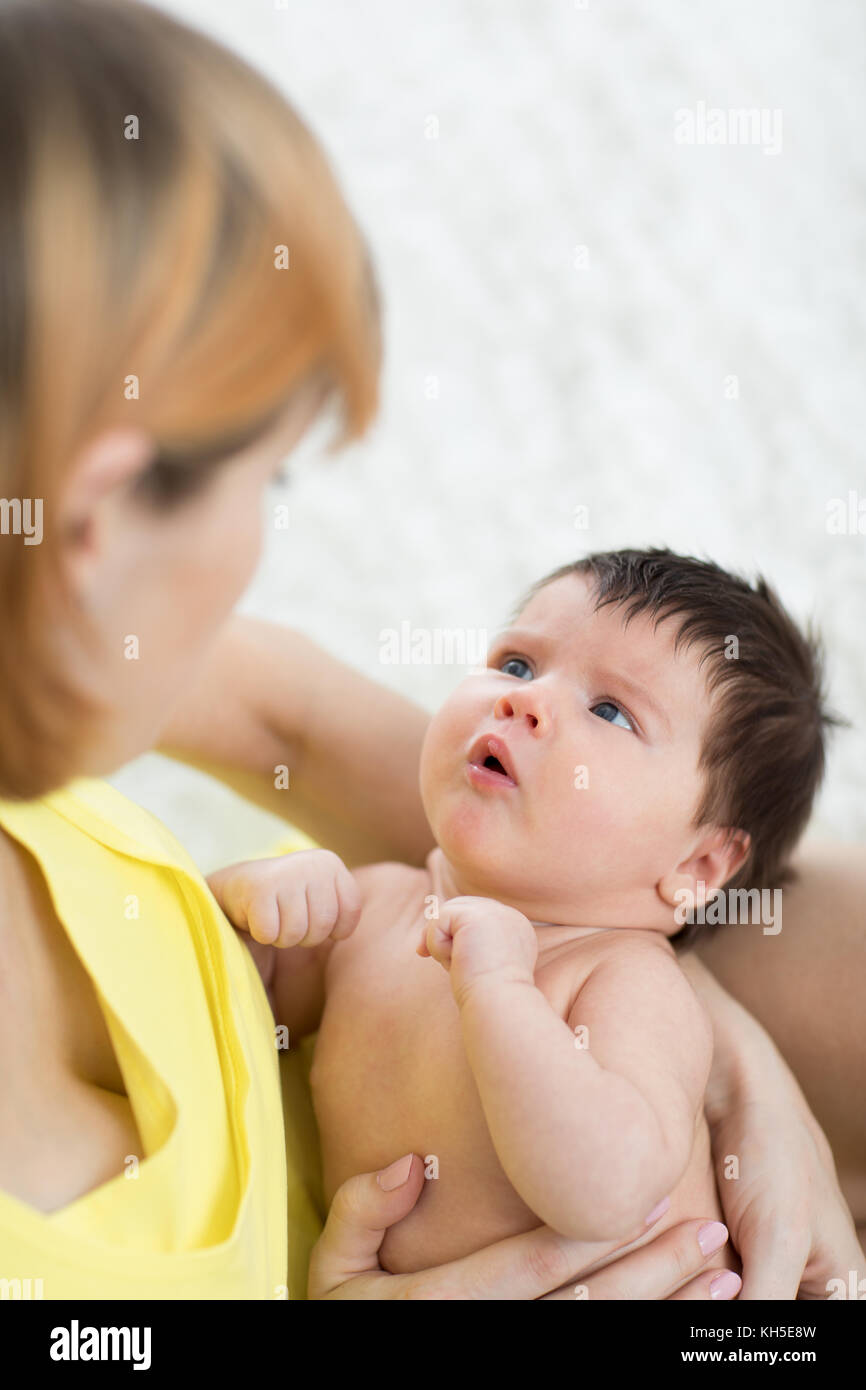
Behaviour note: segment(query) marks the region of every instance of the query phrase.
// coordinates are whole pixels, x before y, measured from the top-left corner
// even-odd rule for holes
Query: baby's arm
[[[321,849],[233,864],[210,875],[207,881],[222,910],[236,929],[242,932],[264,983],[276,1021],[287,1026],[291,1036],[302,1036],[317,1029],[324,1006],[324,971],[333,943],[352,934],[361,915],[361,894],[355,876],[349,872],[337,855]]]
[[[451,971],[452,986],[461,1014],[463,1038],[494,1146],[511,1184],[540,1219],[571,1239],[600,1240],[628,1235],[674,1187],[687,1166],[711,1058],[711,1035],[705,1014],[674,958],[653,944],[633,939],[594,968],[577,995],[566,1021],[556,1014],[533,980],[537,944],[532,926],[521,913],[487,899],[457,898],[445,904],[439,920],[430,923],[421,954],[431,953]]]

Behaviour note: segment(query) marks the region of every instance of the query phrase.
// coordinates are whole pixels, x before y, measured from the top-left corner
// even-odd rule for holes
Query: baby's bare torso
[[[386,1234],[381,1256],[383,1266],[395,1274],[444,1263],[540,1224],[506,1178],[492,1144],[462,1042],[460,1020],[447,972],[433,960],[415,954],[425,923],[425,906],[438,887],[428,871],[381,864],[361,872],[365,901],[361,921],[351,938],[334,946],[328,963],[325,1006],[310,1079],[321,1138],[326,1200],[351,1175],[382,1168],[404,1153],[414,1152],[425,1158],[430,1177],[414,1211]],[[645,932],[607,931],[574,939],[565,928],[542,928],[535,982],[556,1013],[564,1019],[588,974],[612,949],[669,949],[665,941]],[[694,1143],[687,1170],[671,1196],[671,1209],[644,1239],[687,1217],[721,1218],[703,1112],[696,1119]],[[721,1268],[725,1263],[722,1251],[708,1263]]]

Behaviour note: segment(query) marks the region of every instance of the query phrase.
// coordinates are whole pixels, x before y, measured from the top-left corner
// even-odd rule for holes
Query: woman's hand
[[[845,1298],[866,1272],[864,1257],[850,1212],[840,1191],[830,1146],[781,1056],[776,1052],[763,1058],[764,1086],[750,1098],[728,1098],[724,1107],[708,1112],[721,1202],[732,1240],[744,1266],[741,1300],[827,1299],[833,1291]],[[737,1178],[723,1176],[735,1157]]]
[[[747,1011],[726,993],[692,952],[681,957],[681,963],[711,1015],[714,1033],[714,1059],[705,1099],[721,1202],[732,1240],[743,1264],[742,1300],[826,1299],[841,1286],[829,1283],[839,1279],[847,1289],[865,1275],[864,1258],[850,1212],[839,1188],[832,1151],[794,1076],[767,1033]]]
[[[424,1185],[424,1164],[417,1155],[407,1155],[379,1174],[364,1174],[349,1179],[336,1192],[322,1236],[312,1253],[308,1291],[310,1299],[462,1301],[597,1299],[611,1300],[656,1299],[694,1300],[735,1297],[741,1283],[733,1272],[701,1269],[713,1252],[702,1252],[698,1238],[707,1221],[685,1221],[582,1281],[579,1274],[615,1247],[567,1240],[546,1227],[512,1237],[446,1265],[406,1275],[390,1275],[381,1269],[378,1254],[387,1228],[403,1219],[416,1204]],[[642,1233],[636,1231],[620,1244],[626,1244]]]

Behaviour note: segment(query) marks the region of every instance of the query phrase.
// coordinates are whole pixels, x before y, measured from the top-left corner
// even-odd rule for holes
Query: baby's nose
[[[537,735],[546,733],[552,723],[550,710],[546,700],[537,687],[533,690],[532,683],[526,682],[526,690],[518,690],[499,697],[494,707],[494,718],[524,722],[530,730]]]

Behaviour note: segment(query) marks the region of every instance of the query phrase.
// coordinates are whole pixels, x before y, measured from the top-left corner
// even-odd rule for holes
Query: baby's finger
[[[423,949],[418,949],[418,954],[431,957],[446,969],[450,968],[453,944],[453,939],[451,933],[444,929],[441,920],[431,920],[428,924],[425,935],[422,941]]]
[[[232,868],[217,871],[208,877],[208,884],[223,912],[236,929],[249,934],[248,910],[250,894],[249,886],[245,878],[236,870]]]
[[[332,940],[344,940],[353,933],[360,920],[362,909],[362,902],[360,889],[354,876],[342,863],[336,874],[335,885],[338,903],[338,915],[336,924],[331,934]]]
[[[283,888],[275,896],[279,921],[278,935],[274,944],[283,949],[307,943],[307,938],[310,926],[309,907],[305,891],[302,887],[293,889]]]
[[[419,940],[416,949],[416,954],[424,958],[432,958],[431,945],[435,940],[435,935],[438,925],[437,919],[432,919],[427,921],[421,931]]]
[[[231,917],[235,926],[245,928],[253,939],[263,945],[279,944],[278,940],[281,928],[281,916],[276,894],[273,888],[263,887],[253,892],[237,917]]]
[[[308,930],[300,944],[307,947],[319,945],[331,936],[337,925],[340,914],[340,904],[334,876],[330,873],[319,878],[314,878],[307,882],[305,890],[308,909]]]

